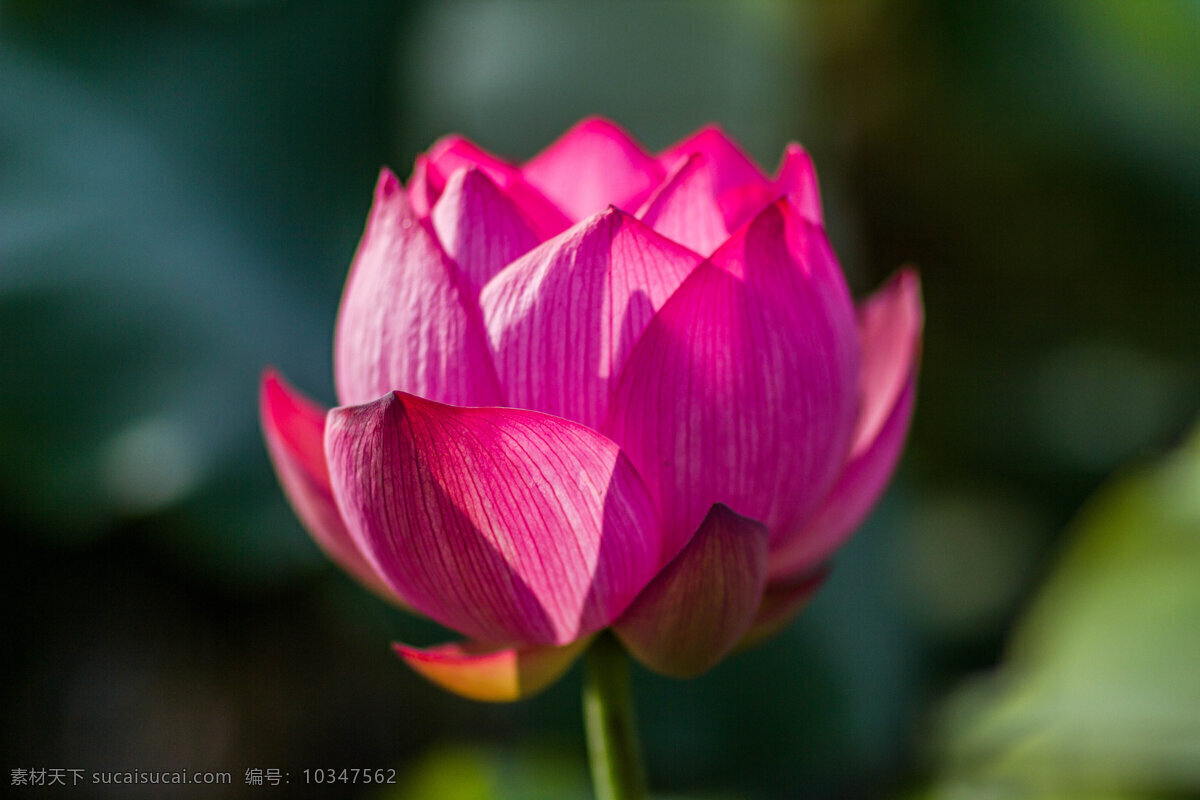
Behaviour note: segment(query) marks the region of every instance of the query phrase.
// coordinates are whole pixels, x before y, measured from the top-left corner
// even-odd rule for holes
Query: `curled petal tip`
[[[915,317],[922,322],[924,317],[924,307],[920,271],[916,266],[906,264],[897,270],[888,283],[895,283],[903,294]]]

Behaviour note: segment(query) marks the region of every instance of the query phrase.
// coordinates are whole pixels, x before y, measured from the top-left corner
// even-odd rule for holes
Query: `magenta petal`
[[[458,169],[449,179],[431,214],[432,225],[446,253],[456,261],[462,275],[469,279],[476,291],[505,266],[541,241],[514,203],[502,193],[493,181],[478,167]]]
[[[487,702],[510,702],[524,699],[539,693],[561,677],[591,642],[585,638],[561,647],[530,645],[494,645],[470,641],[444,644],[429,648],[417,648],[401,644],[394,645],[395,651],[412,669],[439,686],[469,699]]]
[[[765,522],[774,535],[811,511],[830,489],[845,459],[856,414],[859,353],[852,308],[844,280],[821,229],[808,224],[783,200],[767,208],[690,275],[643,332],[621,375],[605,428],[636,465],[662,510],[669,543],[680,547],[714,503],[725,503],[739,513]]]
[[[579,123],[558,140],[525,164],[522,171],[527,180],[553,201],[573,219],[580,220],[613,205],[629,210],[636,209],[654,187],[662,181],[665,172],[656,159],[647,154],[625,131],[610,121],[591,117]]]
[[[452,134],[442,137],[428,151],[428,159],[439,168],[443,174],[448,175],[464,167],[476,167],[482,169],[489,174],[504,174],[516,169],[511,163],[483,149],[464,137]]]
[[[858,325],[863,354],[861,383],[862,405],[852,446],[852,455],[858,454],[871,445],[888,419],[916,369],[919,357],[924,317],[919,276],[913,269],[902,269],[880,289],[861,303],[858,310]]]
[[[693,677],[711,668],[727,654],[750,627],[758,611],[766,583],[769,532],[760,522],[740,516],[721,504],[714,505],[686,546],[651,582],[613,627],[615,632],[634,656],[653,671],[675,677]]]
[[[444,175],[449,175],[460,169],[474,167],[483,171],[520,209],[537,233],[540,239],[546,239],[566,229],[571,223],[559,208],[536,188],[527,181],[516,166],[484,150],[468,140],[458,136],[447,136],[437,142],[429,151],[429,161]]]
[[[775,196],[786,195],[802,216],[815,224],[823,224],[823,214],[820,194],[815,167],[810,155],[798,144],[791,143],[786,147],[778,175],[773,183],[773,192]]]
[[[718,125],[709,125],[660,154],[660,162],[669,170],[674,171],[692,154],[702,154],[711,166],[714,176],[714,185],[718,193],[743,185],[767,183],[766,177],[758,167]]]
[[[700,154],[707,160],[712,174],[713,190],[727,230],[734,231],[760,213],[766,206],[788,192],[788,188],[780,188],[775,181],[769,181],[761,170],[725,132],[716,126],[708,126],[660,155],[660,160],[668,166],[676,165],[691,154]]]
[[[662,558],[661,535],[655,509],[636,471],[612,441],[579,424],[524,409],[450,407],[398,392],[366,405],[331,410],[325,440],[334,494],[347,526],[369,561],[410,606],[475,640],[563,645],[610,624],[652,577]]]
[[[816,174],[811,158],[799,145],[792,143],[787,146],[776,178],[769,182],[756,179],[725,187],[717,196],[727,226],[732,230],[754,217],[768,204],[781,196],[786,197],[803,217],[815,225],[823,225],[823,216]]]
[[[509,404],[560,415],[597,429],[606,414],[613,387],[631,349],[656,312],[701,259],[694,253],[662,237],[626,213],[610,208],[538,247],[498,274],[481,292],[480,302],[497,370]]]
[[[495,405],[501,398],[478,311],[470,289],[425,224],[418,220],[396,177],[384,169],[377,186],[374,203],[343,294],[334,341],[335,380],[341,404],[365,403],[393,390],[408,391],[431,399],[462,405]]]
[[[660,162],[670,171],[674,171],[691,155],[700,153],[706,160],[712,175],[713,189],[724,218],[726,228],[732,232],[753,217],[778,196],[772,193],[770,183],[760,169],[720,127],[711,124],[660,154]]]
[[[882,494],[901,455],[915,403],[916,378],[923,322],[919,280],[914,270],[902,270],[895,278],[859,306],[858,323],[863,351],[861,386],[862,400],[849,460],[833,489],[810,519],[778,541],[770,559],[772,580],[806,572],[829,557],[862,522]]]
[[[271,369],[262,375],[260,387],[260,417],[269,454],[285,493],[297,515],[320,548],[336,563],[371,589],[390,599],[396,597],[366,560],[347,530],[333,498],[323,444],[326,411],[294,390]]]
[[[695,153],[685,161],[644,204],[637,217],[663,236],[705,256],[711,254],[729,235],[721,209],[717,203],[711,175],[704,157]]]
[[[884,491],[902,452],[915,401],[915,375],[901,395],[888,420],[870,446],[848,462],[838,481],[820,507],[802,527],[780,539],[771,554],[770,575],[772,581],[786,580],[795,575],[807,572],[830,557],[860,525]]]
[[[445,185],[446,179],[438,168],[430,163],[428,158],[422,154],[417,156],[412,173],[406,188],[411,205],[415,214],[422,219],[427,218],[441,193]]]

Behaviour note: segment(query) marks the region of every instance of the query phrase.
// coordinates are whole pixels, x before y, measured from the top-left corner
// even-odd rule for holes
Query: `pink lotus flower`
[[[803,149],[790,144],[775,178],[767,178],[719,129],[707,128],[658,155],[650,155],[613,123],[590,118],[522,166],[501,159],[458,137],[446,137],[418,159],[407,187],[384,169],[341,303],[335,338],[335,376],[340,406],[326,412],[268,372],[262,383],[261,414],[270,455],[297,514],[331,558],[373,590],[466,636],[467,642],[424,649],[396,645],[405,662],[442,686],[478,699],[513,700],[541,689],[563,673],[595,633],[610,627],[642,663],[664,674],[688,677],[709,668],[740,643],[766,636],[793,618],[820,582],[826,562],[876,503],[898,459],[912,414],[922,322],[919,280],[906,270],[855,309],[825,234],[814,169]]]

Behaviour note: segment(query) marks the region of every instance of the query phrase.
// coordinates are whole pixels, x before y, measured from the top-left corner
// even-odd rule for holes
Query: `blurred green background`
[[[588,797],[576,673],[537,699],[511,706],[476,705],[430,687],[393,658],[390,640],[432,644],[442,633],[377,601],[325,562],[292,517],[268,465],[255,417],[258,370],[274,363],[307,392],[332,403],[331,338],[337,303],[381,164],[405,174],[417,152],[450,131],[524,159],[586,114],[610,115],[655,150],[711,120],[723,124],[769,170],[792,138],[815,155],[830,233],[856,293],[868,291],[904,262],[921,267],[928,317],[920,399],[911,444],[894,485],[808,612],[780,638],[685,684],[637,672],[636,688],[652,783],[662,798],[1179,798],[1200,796],[1200,439],[1185,436],[1200,405],[1200,6],[1187,0],[1016,2],[434,2],[275,0],[8,0],[0,4],[0,523],[7,546],[0,572],[9,591],[2,704],[4,768],[230,770],[232,786],[181,789],[179,797],[562,798]],[[395,767],[399,782],[392,790],[301,785],[303,769]],[[166,797],[162,787],[78,787],[62,797]],[[287,770],[289,787],[245,787],[247,768]]]

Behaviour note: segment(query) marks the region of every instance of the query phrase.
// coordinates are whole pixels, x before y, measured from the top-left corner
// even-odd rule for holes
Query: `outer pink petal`
[[[660,162],[669,170],[675,170],[690,156],[697,153],[702,154],[712,166],[714,174],[714,185],[719,193],[731,188],[753,183],[766,183],[766,176],[733,140],[718,125],[708,125],[660,154]]]
[[[735,228],[752,218],[768,204],[782,196],[786,197],[804,218],[817,225],[823,225],[823,216],[815,169],[810,156],[799,145],[792,143],[787,146],[776,178],[770,182],[754,180],[728,188],[720,194],[719,202],[730,229]]]
[[[920,352],[924,317],[919,276],[913,269],[903,269],[874,294],[862,302],[858,310],[858,325],[863,353],[861,384],[862,407],[855,432],[852,455],[862,453],[878,436],[916,370]]]
[[[783,580],[797,574],[803,574],[830,557],[861,524],[884,491],[902,452],[915,401],[915,374],[902,393],[888,420],[870,446],[849,461],[838,481],[821,506],[802,527],[779,540],[777,548],[771,554],[770,576],[772,580]]]
[[[705,158],[711,171],[714,192],[728,230],[735,230],[758,213],[779,195],[772,192],[770,183],[760,169],[720,127],[711,124],[660,154],[660,162],[670,171],[676,170],[690,155],[699,154]]]
[[[495,405],[501,398],[473,294],[431,232],[416,216],[395,175],[384,169],[377,186],[374,203],[344,291],[336,329],[334,346],[335,380],[341,404],[363,403],[397,388],[439,401],[463,405]]]
[[[816,224],[823,224],[823,214],[820,194],[815,167],[809,154],[798,144],[790,142],[785,149],[784,155],[776,178],[773,182],[773,194],[786,196],[805,218]]]
[[[445,185],[446,177],[437,167],[433,165],[425,155],[421,154],[416,157],[413,170],[406,188],[411,205],[416,215],[422,219],[427,218],[441,193]]]
[[[395,595],[365,559],[347,530],[333,498],[323,444],[326,411],[294,390],[272,370],[266,370],[261,379],[259,404],[260,416],[268,451],[284,491],[297,515],[320,547],[333,561],[374,591],[394,601]]]
[[[767,208],[690,275],[645,329],[621,376],[605,428],[634,462],[662,509],[669,542],[680,547],[714,503],[723,502],[739,513],[765,522],[774,535],[790,528],[794,520],[807,515],[828,492],[845,459],[856,414],[859,355],[851,303],[841,274],[821,230],[804,221],[784,200]]]
[[[334,494],[347,526],[369,561],[408,604],[445,625],[478,640],[563,645],[610,624],[646,584],[662,562],[661,532],[653,505],[636,471],[612,441],[579,424],[524,409],[450,407],[398,392],[370,404],[330,411],[325,440]]]
[[[540,239],[517,207],[482,170],[475,166],[457,170],[449,179],[431,214],[431,222],[445,251],[456,261],[461,274],[469,280],[476,291],[506,265],[538,244]]]
[[[448,136],[438,141],[429,151],[429,161],[444,175],[449,175],[462,168],[475,167],[486,173],[496,184],[520,209],[533,226],[541,239],[549,238],[567,228],[571,223],[559,208],[536,188],[528,182],[517,167],[505,160],[486,151],[464,138],[457,136]]]
[[[438,140],[428,151],[428,158],[446,175],[464,167],[478,167],[490,174],[504,174],[514,170],[514,166],[506,160],[487,151],[462,136],[448,135]]]
[[[703,155],[693,153],[644,204],[636,216],[660,234],[705,256],[711,254],[729,235],[720,207],[717,203],[710,170]]]
[[[505,269],[485,287],[479,299],[501,384],[511,405],[549,412],[598,429],[607,411],[610,397],[625,360],[655,312],[662,306],[701,259],[694,253],[662,237],[626,213],[612,207],[537,248]]]
[[[579,123],[554,143],[524,165],[523,173],[527,180],[549,197],[573,219],[579,220],[597,213],[610,204],[631,211],[639,207],[651,190],[663,180],[665,172],[656,159],[647,154],[624,130],[608,120],[590,117]]]
[[[859,327],[863,347],[862,404],[849,460],[833,489],[810,519],[781,540],[771,557],[772,580],[805,572],[829,557],[864,520],[886,487],[902,451],[914,409],[918,363],[923,319],[919,281],[914,271],[905,270],[859,307]]]
[[[395,651],[412,669],[439,686],[467,698],[487,702],[509,702],[524,699],[539,693],[561,677],[590,643],[590,638],[584,638],[562,647],[494,645],[472,642],[453,643],[422,649],[400,644],[394,645]]]
[[[761,523],[741,516],[720,504],[713,507],[687,545],[651,582],[614,626],[616,634],[639,661],[656,672],[678,678],[693,677],[712,668],[731,650],[754,621],[765,589],[769,533]]]

